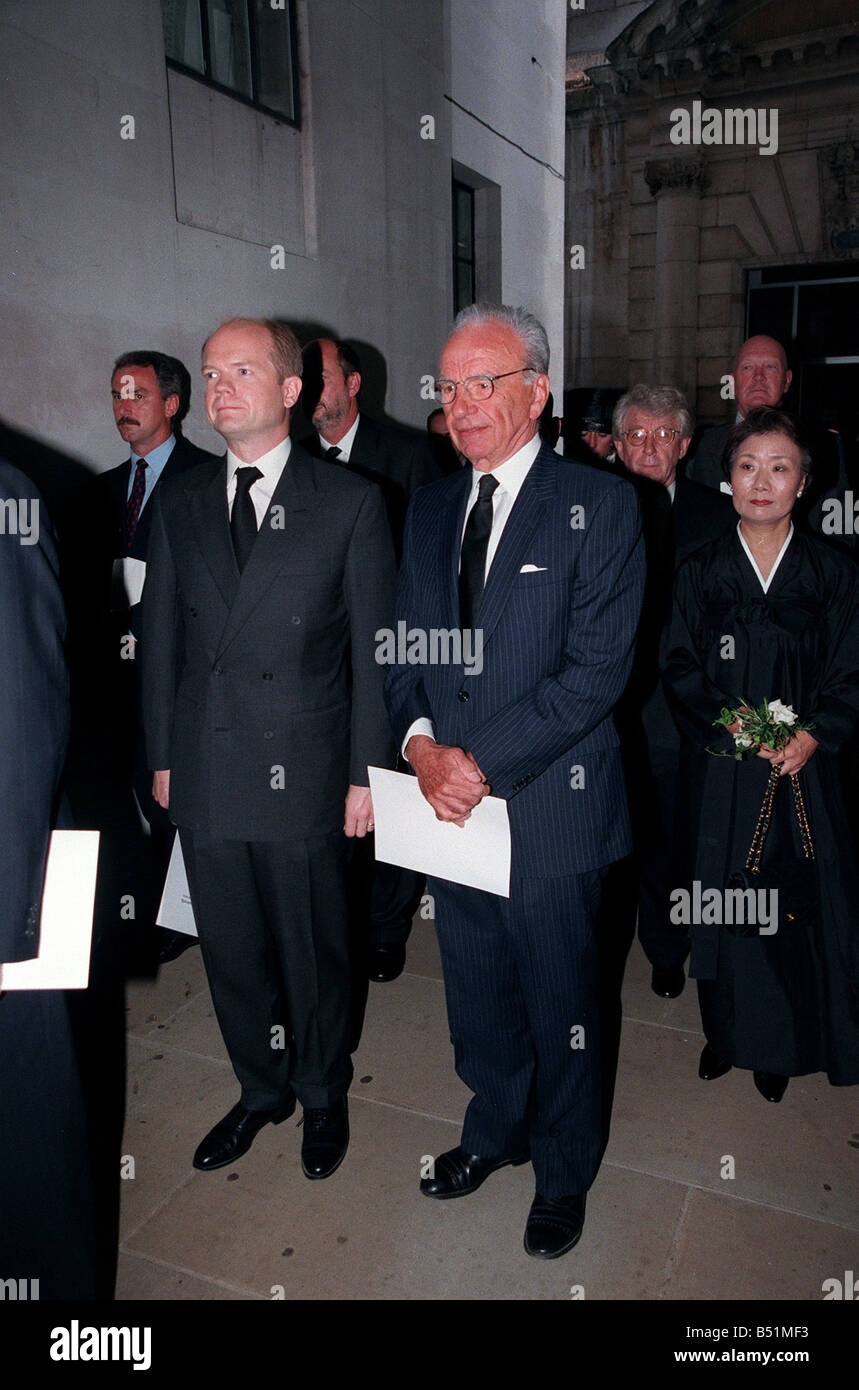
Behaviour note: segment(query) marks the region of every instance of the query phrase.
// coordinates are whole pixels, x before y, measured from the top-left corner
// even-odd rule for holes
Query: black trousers
[[[181,842],[205,967],[220,1028],[241,1088],[241,1102],[250,1110],[267,1110],[282,1104],[291,1087],[304,1107],[327,1107],[347,1091],[352,1075],[350,1052],[350,967],[345,873],[346,845],[342,832],[310,839],[269,842],[223,841],[180,827]]]
[[[689,953],[690,945],[687,929],[670,921],[671,891],[687,885],[689,857],[688,846],[690,810],[677,796],[679,753],[678,741],[675,734],[671,742],[663,743],[652,736],[648,741],[647,755],[639,772],[629,777],[629,792],[635,850],[633,857],[615,868],[622,874],[637,874],[638,938],[651,966],[666,970],[682,965]]]
[[[350,908],[358,939],[363,938],[371,946],[382,944],[405,944],[409,937],[413,917],[420,904],[425,882],[425,876],[409,869],[374,860],[374,835],[356,838],[350,842],[348,880]]]
[[[600,1025],[597,998],[597,921],[603,873],[595,871],[569,877],[512,881],[509,899],[436,879],[428,880],[435,902],[449,1019],[457,1073],[475,1095],[467,1108],[460,1142],[466,1151],[488,1158],[530,1150],[539,1193],[550,1198],[585,1192],[594,1180],[602,1151],[603,1123],[601,1110]]]

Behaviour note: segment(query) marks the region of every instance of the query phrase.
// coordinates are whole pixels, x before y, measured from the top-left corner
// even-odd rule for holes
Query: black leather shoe
[[[717,1079],[731,1070],[731,1064],[721,1060],[714,1051],[709,1044],[705,1044],[700,1057],[698,1072],[700,1079],[707,1081]]]
[[[420,1190],[425,1195],[436,1198],[452,1198],[467,1195],[477,1190],[491,1173],[507,1165],[518,1166],[528,1160],[528,1154],[488,1159],[466,1153],[460,1146],[441,1155],[435,1160],[433,1177],[421,1179]]]
[[[768,1101],[774,1103],[780,1102],[787,1088],[789,1078],[776,1074],[757,1071],[753,1072],[754,1083],[760,1094]]]
[[[368,968],[368,977],[371,982],[390,982],[397,978],[402,972],[405,964],[406,952],[405,943],[380,943],[371,947]]]
[[[653,966],[652,970],[651,985],[652,991],[657,995],[664,998],[676,998],[682,993],[686,982],[683,965],[665,968]]]
[[[258,1132],[268,1123],[278,1124],[293,1114],[296,1104],[295,1096],[290,1092],[290,1097],[280,1109],[261,1111],[249,1111],[240,1103],[236,1104],[226,1116],[214,1127],[197,1148],[193,1158],[194,1169],[206,1172],[214,1171],[235,1161],[250,1149]]]
[[[331,1175],[340,1165],[348,1148],[349,1131],[347,1101],[344,1095],[328,1108],[305,1108],[303,1122],[304,1128],[301,1155],[302,1170],[309,1179],[324,1179]]]
[[[524,1248],[529,1255],[550,1260],[566,1253],[576,1245],[582,1233],[584,1223],[586,1197],[582,1193],[555,1199],[548,1199],[537,1193],[531,1206],[524,1234]]]
[[[158,958],[159,964],[167,963],[176,959],[188,949],[199,944],[197,937],[165,928],[159,928],[159,943]]]

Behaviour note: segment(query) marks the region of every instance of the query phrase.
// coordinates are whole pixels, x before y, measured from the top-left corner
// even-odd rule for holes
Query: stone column
[[[698,277],[700,193],[706,182],[704,160],[699,156],[686,159],[676,158],[648,161],[645,166],[645,177],[652,195],[658,199],[654,299],[653,381],[658,384],[679,387],[693,404],[696,396],[697,376]]]

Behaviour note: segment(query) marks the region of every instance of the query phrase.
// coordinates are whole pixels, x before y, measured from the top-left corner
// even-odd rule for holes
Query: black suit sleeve
[[[385,710],[383,692],[385,669],[376,659],[379,629],[393,626],[395,567],[393,547],[381,492],[375,487],[367,491],[357,516],[346,560],[343,584],[350,621],[350,642],[352,673],[350,764],[349,780],[352,785],[368,786],[367,765],[393,767],[393,741]]]
[[[0,499],[6,524],[0,536],[0,628],[5,649],[0,667],[0,703],[4,733],[0,745],[0,874],[0,961],[27,960],[38,955],[38,924],[53,804],[63,763],[68,732],[68,681],[63,650],[65,615],[58,579],[57,560],[47,510],[35,487],[16,470],[0,462]],[[34,527],[30,536],[21,535],[18,520],[23,505],[25,525]]]

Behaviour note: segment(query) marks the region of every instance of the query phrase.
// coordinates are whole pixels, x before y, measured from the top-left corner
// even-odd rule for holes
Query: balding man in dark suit
[[[289,424],[301,387],[301,352],[291,329],[278,322],[237,319],[221,325],[203,345],[207,416],[228,444],[226,456],[169,480],[156,501],[143,606],[142,666],[146,739],[156,798],[178,825],[203,957],[221,1030],[241,1088],[240,1100],[199,1145],[193,1162],[202,1172],[218,1169],[247,1151],[262,1126],[288,1118],[299,1099],[304,1108],[302,1167],[307,1178],[324,1179],[340,1165],[348,1144],[351,986],[345,877],[346,837],[364,836],[373,823],[367,764],[389,766],[393,755],[374,634],[391,623],[395,569],[389,531],[379,490],[357,477],[338,477],[289,438]]]

